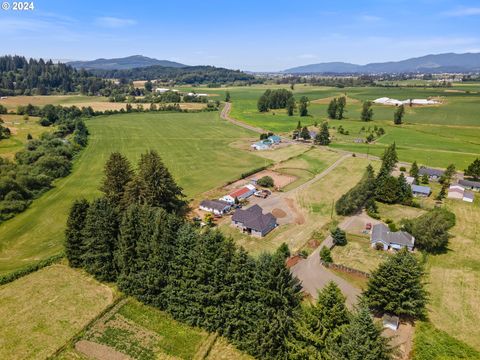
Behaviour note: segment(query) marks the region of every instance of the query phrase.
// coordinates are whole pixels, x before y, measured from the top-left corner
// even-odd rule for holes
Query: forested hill
[[[50,60],[46,61],[42,59],[37,60],[33,59],[27,59],[21,56],[2,56],[0,59],[0,95],[4,96],[23,95],[45,95],[55,93],[80,92],[86,94],[95,94],[101,89],[105,88],[107,81],[99,78],[84,70],[77,70],[68,65],[60,63],[54,63]]]
[[[168,67],[183,67],[188,66],[177,62],[165,60],[160,60],[139,55],[127,56],[129,57],[106,59],[102,58],[90,61],[73,61],[66,64],[73,66],[78,69],[82,68],[88,70],[94,69],[111,70],[117,70],[128,69],[152,66],[157,65]]]
[[[153,80],[170,81],[181,84],[216,83],[249,82],[255,82],[256,80],[254,76],[240,71],[210,66],[191,66],[179,68],[168,67],[155,65],[153,66],[122,70],[98,70],[100,69],[91,70],[93,74],[105,78],[125,79],[129,81],[134,80]]]

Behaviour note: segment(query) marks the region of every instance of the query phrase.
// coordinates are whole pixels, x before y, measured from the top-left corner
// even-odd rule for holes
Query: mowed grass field
[[[347,106],[344,120],[331,120],[329,126],[336,127],[340,124],[350,132],[350,136],[341,136],[333,141],[332,146],[343,150],[381,155],[386,145],[396,142],[399,155],[401,160],[412,162],[416,160],[423,164],[438,167],[445,167],[454,162],[462,170],[480,154],[480,119],[478,115],[480,108],[480,84],[456,85],[451,88],[413,88],[400,86],[391,88],[373,87],[338,88],[295,85],[294,94],[297,99],[304,95],[311,100],[309,117],[287,116],[284,109],[274,110],[260,114],[256,108],[257,100],[266,89],[283,88],[289,89],[289,85],[262,85],[249,87],[229,88],[232,99],[232,107],[231,116],[246,123],[279,133],[291,133],[296,127],[298,120],[304,125],[318,124],[328,120],[326,112],[330,98],[347,95]],[[371,100],[384,96],[403,100],[411,98],[425,98],[434,97],[441,101],[442,105],[418,107],[407,107],[403,126],[394,126],[393,121],[394,106],[374,105],[374,121],[367,123],[360,121],[362,101]],[[385,128],[387,134],[370,145],[353,143],[355,138],[365,139],[366,134],[359,131],[364,126],[376,126]],[[202,89],[202,92],[220,93],[220,89]]]
[[[47,267],[13,282],[0,287],[0,359],[44,359],[51,355],[109,305],[114,301],[115,293],[108,287],[103,285],[82,273],[65,265],[58,264]]]
[[[85,197],[90,199],[99,195],[98,188],[102,178],[104,164],[111,152],[116,151],[123,152],[135,164],[142,153],[150,149],[157,150],[177,181],[184,189],[188,199],[198,196],[203,192],[221,185],[228,181],[239,177],[241,173],[265,165],[269,161],[247,152],[233,148],[229,144],[240,138],[256,137],[255,134],[221,120],[216,112],[186,114],[176,113],[140,113],[98,117],[87,121],[87,125],[91,133],[88,146],[83,150],[75,161],[72,174],[66,178],[57,181],[54,188],[33,202],[29,209],[10,220],[0,225],[0,274],[15,270],[62,251],[65,225],[68,212],[73,200]]]

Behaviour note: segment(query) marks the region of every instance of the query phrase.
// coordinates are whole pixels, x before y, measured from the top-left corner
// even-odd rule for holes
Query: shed
[[[474,199],[474,193],[470,191],[465,191],[463,195],[463,196],[462,200],[468,202],[473,203]]]
[[[383,327],[386,328],[396,331],[398,329],[399,325],[399,317],[395,315],[385,314],[384,315],[382,318],[383,322]]]
[[[224,214],[230,210],[231,206],[232,205],[224,201],[218,200],[203,200],[200,204],[199,208],[202,210],[213,213],[217,215],[221,215]]]

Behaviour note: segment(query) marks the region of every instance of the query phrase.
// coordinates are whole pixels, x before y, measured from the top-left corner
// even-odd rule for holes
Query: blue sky
[[[120,57],[137,54],[189,64],[207,64],[245,70],[264,71],[280,70],[294,66],[327,61],[342,61],[363,64],[370,62],[398,60],[431,53],[454,52],[480,52],[480,1],[426,0],[345,0],[341,1],[267,0],[224,0],[115,1],[107,0],[34,0],[35,10],[31,12],[0,11],[1,52],[36,57],[76,60],[87,60],[102,57]]]

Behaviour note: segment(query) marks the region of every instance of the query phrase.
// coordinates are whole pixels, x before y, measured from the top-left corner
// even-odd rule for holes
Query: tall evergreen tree
[[[336,115],[336,119],[338,119],[340,120],[344,118],[344,114],[346,105],[346,97],[344,96],[338,98],[337,102]]]
[[[301,131],[300,133],[300,137],[305,140],[307,140],[311,138],[310,134],[307,127],[305,126],[304,126]]]
[[[398,156],[396,150],[396,145],[394,142],[393,144],[387,147],[384,152],[382,156],[382,164],[377,177],[380,178],[384,176],[390,175],[394,168],[395,168],[396,164],[398,161]]]
[[[230,102],[231,100],[231,96],[229,91],[227,90],[225,94],[225,102]]]
[[[395,110],[394,115],[394,124],[398,125],[402,124],[403,120],[404,112],[405,112],[404,105],[401,105]]]
[[[315,137],[315,143],[319,145],[329,145],[330,143],[330,136],[327,122],[323,122],[325,123],[322,123],[320,131]]]
[[[85,225],[83,233],[85,238],[85,251],[83,257],[84,266],[87,271],[98,279],[104,281],[113,281],[116,277],[116,267],[114,261],[114,254],[116,247],[118,231],[118,213],[113,205],[106,198],[99,198],[94,201],[88,209],[85,221]]]
[[[416,183],[418,184],[419,182],[419,169],[418,165],[416,161],[414,161],[411,166],[409,173],[410,176],[414,178]]]
[[[132,179],[134,175],[131,165],[127,158],[119,152],[112,152],[104,167],[104,178],[102,182],[100,190],[104,193],[105,197],[114,204],[118,206],[123,198],[126,186]]]
[[[475,180],[479,180],[480,178],[480,159],[478,158],[474,160],[464,171],[465,176],[467,176],[471,177]]]
[[[138,167],[138,179],[140,195],[140,202],[150,206],[163,208],[169,212],[182,213],[186,204],[183,199],[184,195],[181,188],[175,182],[172,176],[163,163],[160,157],[156,151],[150,151],[141,155]]]
[[[83,264],[83,260],[82,255],[85,250],[85,246],[83,233],[83,229],[85,225],[85,220],[89,206],[88,200],[82,199],[80,200],[76,200],[71,207],[67,222],[65,234],[65,252],[70,265],[73,267],[81,267]]]
[[[317,303],[311,306],[304,306],[294,324],[294,329],[288,341],[289,359],[298,360],[324,359],[325,343],[328,337],[337,338],[340,334],[340,328],[349,323],[349,312],[345,304],[345,298],[336,284],[330,281],[319,293]]]
[[[328,107],[327,110],[328,117],[331,119],[336,119],[337,111],[337,99],[335,98],[333,98],[330,102]]]
[[[287,112],[288,116],[293,116],[294,112],[296,107],[295,100],[292,95],[292,97],[289,98],[287,102]]]
[[[361,210],[374,195],[375,193],[376,181],[373,168],[369,163],[362,178],[352,189],[350,189],[347,193],[343,194],[335,204],[335,209],[338,215],[351,215]]]
[[[400,316],[405,316],[413,318],[422,317],[425,313],[425,309],[427,301],[427,295],[423,282],[424,270],[422,265],[416,257],[405,248],[388,258],[372,274],[368,282],[368,287],[365,292],[365,296],[370,307],[374,310],[383,313],[391,313]]]
[[[394,351],[389,344],[389,339],[382,336],[382,328],[374,322],[367,307],[362,306],[353,317],[350,324],[344,326],[339,337],[332,337],[327,340],[326,358],[330,360],[388,360],[393,359]]]
[[[397,194],[397,201],[401,203],[406,205],[410,205],[412,201],[413,197],[411,186],[407,183],[405,176],[401,173],[398,178],[397,180],[398,184],[397,189],[398,193]]]
[[[365,101],[362,106],[361,119],[362,121],[366,121],[367,122],[372,120],[373,116],[372,102],[370,101]]]
[[[308,116],[308,110],[309,100],[306,96],[302,96],[299,101],[299,114],[301,117]]]
[[[336,227],[332,232],[331,230],[331,235],[333,239],[333,244],[339,246],[345,246],[347,243],[346,232],[341,229],[338,227]]]

